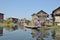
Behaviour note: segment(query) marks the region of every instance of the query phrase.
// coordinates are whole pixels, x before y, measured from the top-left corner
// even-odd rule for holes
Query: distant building
[[[49,16],[47,13],[42,10],[38,12],[37,15],[41,23],[44,23],[47,19]]]
[[[18,22],[18,18],[9,18],[13,23],[17,23]]]
[[[58,9],[53,10],[51,15],[53,19],[53,24],[56,25],[60,25],[60,7],[56,8]]]
[[[32,15],[32,20],[33,20],[37,19],[38,21],[38,17],[35,13],[33,14]]]
[[[49,18],[47,18],[46,22],[45,20],[45,25],[49,26],[47,25],[53,25],[53,19]]]
[[[47,13],[42,10],[40,11],[36,14],[32,14],[32,18],[33,22],[35,20],[37,20],[35,21],[40,20],[41,23],[44,24],[46,24],[44,23],[48,20],[47,19],[49,16]]]
[[[3,22],[4,18],[4,14],[2,13],[0,13],[0,22]]]
[[[30,21],[25,18],[23,19],[21,19],[20,22],[20,26],[23,26],[23,23],[26,22],[27,24],[28,25]]]
[[[38,17],[37,14],[33,13],[32,16],[32,20],[33,24],[31,25],[36,26],[36,22],[38,21]]]

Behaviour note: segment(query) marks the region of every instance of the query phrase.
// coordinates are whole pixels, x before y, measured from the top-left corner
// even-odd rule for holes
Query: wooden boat
[[[37,29],[41,27],[30,26],[27,26],[29,27],[25,27],[28,28],[33,29]]]

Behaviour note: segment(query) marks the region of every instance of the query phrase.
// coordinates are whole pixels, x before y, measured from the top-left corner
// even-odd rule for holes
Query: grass
[[[54,25],[49,25],[45,26],[43,26],[39,29],[43,28],[41,29],[48,29],[59,30],[60,28],[60,26]],[[35,26],[37,25],[33,25],[35,24],[31,22],[30,21],[29,26]]]
[[[43,26],[40,28],[38,29],[48,29],[59,30],[60,28],[60,26],[54,25],[46,25],[48,26]],[[37,26],[32,22],[30,22],[28,26]]]
[[[0,27],[4,26],[2,25],[4,24],[0,23]]]
[[[0,27],[5,27],[3,26],[10,27],[17,25],[13,23],[11,23],[7,24],[9,23],[2,24],[4,23],[0,23]]]
[[[60,29],[60,26],[53,25],[55,26],[48,27],[49,29],[58,30]]]
[[[37,29],[45,29],[45,30],[49,29],[56,30],[60,30],[60,26],[40,26],[42,27]]]

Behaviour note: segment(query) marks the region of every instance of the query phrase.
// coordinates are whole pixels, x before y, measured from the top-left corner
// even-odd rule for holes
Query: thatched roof
[[[53,10],[52,14],[53,13],[57,10],[60,9],[60,7],[59,7],[54,10]]]
[[[42,12],[46,14],[47,14],[45,11],[41,10],[38,12],[36,13],[38,14]]]
[[[60,9],[60,7],[59,7],[54,10],[52,12],[51,16],[53,17],[55,15],[54,12]],[[56,16],[60,16],[60,14],[56,14]]]
[[[42,16],[49,16],[45,11],[41,10],[36,14],[40,16],[41,15]],[[41,14],[42,12],[42,15]]]
[[[37,14],[33,13],[32,16],[33,16]]]

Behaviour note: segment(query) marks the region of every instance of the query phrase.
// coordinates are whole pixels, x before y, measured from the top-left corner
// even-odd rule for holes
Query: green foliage
[[[12,23],[8,23],[10,24],[7,24],[7,27],[15,26],[17,24]]]
[[[7,25],[5,26],[9,27],[13,27],[12,26],[14,27],[16,24],[14,24],[9,18],[7,19],[6,20]]]
[[[36,26],[34,22],[32,20],[30,23],[29,21],[29,26]]]
[[[53,29],[55,30],[59,30],[60,28],[59,26],[54,26]]]
[[[51,27],[53,25],[47,25],[47,27]]]
[[[6,21],[8,24],[12,22],[11,21],[8,17],[6,20]]]
[[[53,25],[55,26],[48,27],[49,29],[58,30],[60,29],[60,26]]]
[[[4,24],[0,23],[0,27],[4,26],[2,25]]]

